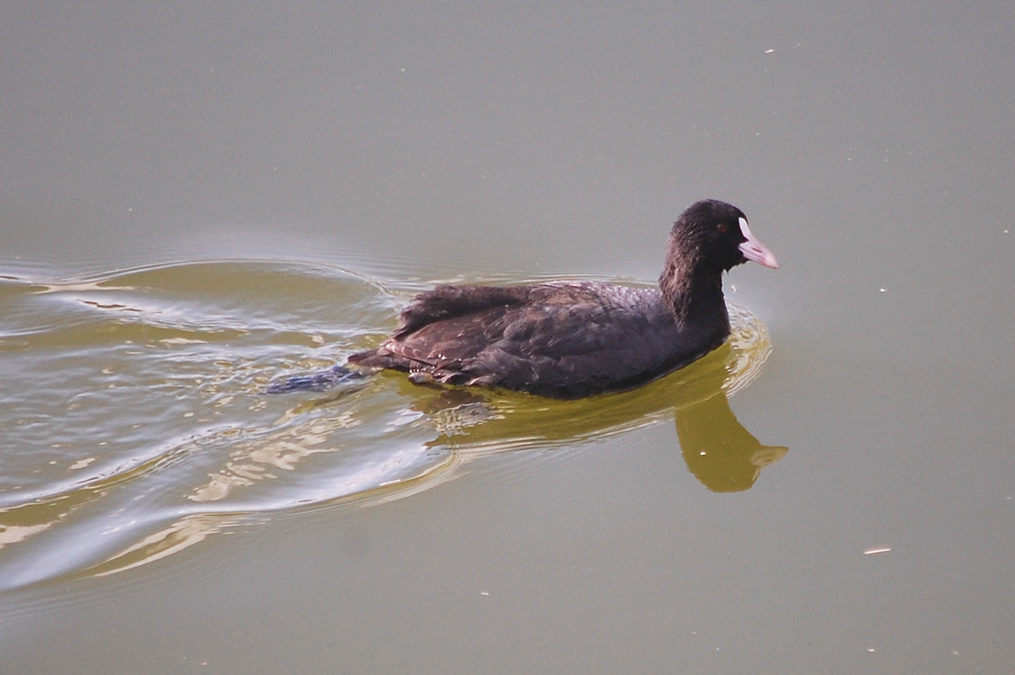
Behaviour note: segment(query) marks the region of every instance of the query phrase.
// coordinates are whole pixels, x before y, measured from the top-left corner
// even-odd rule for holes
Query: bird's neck
[[[660,287],[664,300],[673,313],[678,325],[683,328],[699,322],[705,321],[716,324],[710,328],[728,335],[729,329],[729,320],[722,287],[721,273],[702,274],[698,276],[676,269],[665,271],[660,280]]]

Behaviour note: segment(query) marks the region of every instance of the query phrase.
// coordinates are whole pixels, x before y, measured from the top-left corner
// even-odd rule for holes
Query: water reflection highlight
[[[251,526],[277,512],[345,504],[370,505],[410,496],[462,475],[463,465],[497,453],[582,447],[602,438],[673,419],[687,468],[709,489],[717,492],[749,489],[764,468],[784,455],[786,448],[762,445],[736,421],[726,399],[756,378],[771,348],[762,322],[744,309],[730,306],[733,335],[728,343],[695,364],[637,390],[576,401],[555,401],[514,393],[419,387],[397,374],[382,374],[331,393],[273,397],[261,395],[266,383],[281,376],[330,367],[389,332],[397,311],[419,287],[391,288],[381,282],[340,269],[273,262],[210,262],[169,265],[63,280],[21,274],[0,276],[0,299],[7,310],[0,319],[0,352],[5,381],[25,383],[4,391],[0,471],[0,585],[13,588],[59,579],[113,574],[165,559],[230,528]]]

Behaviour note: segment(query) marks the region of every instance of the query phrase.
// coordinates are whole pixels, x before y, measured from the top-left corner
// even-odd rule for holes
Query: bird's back
[[[351,356],[351,364],[409,371],[414,381],[502,387],[555,397],[571,398],[636,386],[686,364],[721,344],[729,333],[724,306],[721,319],[708,326],[679,326],[657,290],[587,282],[574,282],[512,287],[441,286],[418,296],[402,314],[399,329],[379,348]]]

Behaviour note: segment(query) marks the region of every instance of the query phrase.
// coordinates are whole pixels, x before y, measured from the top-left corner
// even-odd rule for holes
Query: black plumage
[[[596,282],[558,282],[510,287],[443,285],[418,295],[401,314],[399,327],[379,348],[351,355],[350,365],[405,370],[414,382],[502,387],[550,397],[573,398],[634,387],[688,364],[724,343],[731,329],[722,289],[722,273],[750,259],[771,268],[779,267],[774,256],[751,234],[745,214],[734,206],[717,200],[704,200],[686,208],[672,228],[659,289],[639,288]]]

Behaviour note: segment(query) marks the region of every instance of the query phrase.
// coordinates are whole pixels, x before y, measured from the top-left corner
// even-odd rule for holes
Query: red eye
[[[728,226],[724,223],[720,223],[718,226],[718,231],[723,234],[727,232]]]

